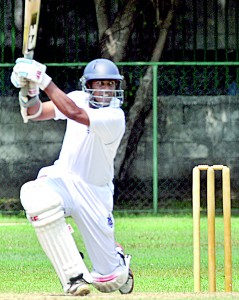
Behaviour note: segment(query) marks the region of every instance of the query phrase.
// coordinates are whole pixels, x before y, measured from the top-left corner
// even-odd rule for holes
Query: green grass
[[[140,216],[116,216],[116,240],[125,247],[125,251],[133,256],[131,265],[135,275],[135,292],[193,292],[193,276],[192,217],[188,215],[172,215]],[[0,293],[62,293],[60,284],[52,267],[39,245],[33,229],[25,218],[9,217],[0,217],[1,228],[0,233]],[[223,221],[221,217],[217,217],[216,221],[217,257],[217,291],[224,291],[223,257]],[[239,292],[239,257],[238,253],[239,235],[239,223],[237,217],[232,217],[233,263],[233,291]],[[208,282],[207,273],[207,218],[203,216],[201,221],[202,261],[202,290],[207,291]],[[78,246],[85,254],[86,266],[91,267],[79,234],[72,220],[67,219],[75,229],[74,236]]]

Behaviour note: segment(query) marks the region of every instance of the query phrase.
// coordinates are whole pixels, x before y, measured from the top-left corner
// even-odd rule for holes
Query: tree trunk
[[[144,76],[140,81],[140,85],[137,91],[134,105],[131,108],[128,115],[126,131],[118,151],[117,157],[115,163],[115,174],[116,178],[121,180],[125,178],[128,168],[131,164],[134,158],[137,148],[138,143],[144,131],[145,122],[151,110],[152,106],[152,89],[153,71],[151,66],[148,67]],[[159,36],[158,40],[156,44],[151,58],[151,62],[160,61],[162,53],[166,40],[169,27],[170,27],[173,16],[173,6],[169,11],[165,20],[162,24],[160,29]]]
[[[96,13],[96,17],[98,25],[98,32],[99,40],[101,40],[105,32],[109,26],[108,20],[107,9],[107,0],[96,0],[94,1],[95,5]]]
[[[126,1],[126,5],[123,7],[122,12],[118,12],[117,16],[110,27],[107,15],[107,0],[95,0],[96,13],[98,26],[100,47],[102,57],[110,59],[116,62],[121,61],[125,59],[126,48],[130,37],[135,25],[134,19],[136,14],[144,7],[145,2],[140,0],[132,0]],[[136,152],[138,143],[144,131],[145,121],[151,110],[152,106],[152,81],[153,77],[152,72],[152,67],[148,67],[143,78],[141,79],[139,87],[136,94],[135,101],[128,114],[126,131],[118,151],[115,163],[115,174],[118,179],[123,179],[127,172],[128,167],[134,159],[134,155]],[[156,23],[160,25],[159,36],[151,57],[152,62],[160,60],[167,36],[168,31],[173,17],[174,0],[171,0],[171,8],[168,12],[166,19],[162,21],[158,19]],[[158,9],[158,1],[156,3],[156,9]],[[159,18],[160,14],[158,12],[157,17]]]
[[[104,9],[98,9],[96,12],[99,31],[101,54],[102,57],[110,59],[116,62],[123,60],[126,52],[125,49],[129,40],[131,34],[133,30],[135,22],[134,21],[134,16],[137,11],[142,3],[140,0],[128,0],[123,10],[123,11],[118,13],[113,23],[110,27],[106,28],[106,20],[101,24],[102,20],[104,20],[100,18],[106,18],[104,13],[106,13]],[[100,0],[95,0],[95,2],[107,2]]]

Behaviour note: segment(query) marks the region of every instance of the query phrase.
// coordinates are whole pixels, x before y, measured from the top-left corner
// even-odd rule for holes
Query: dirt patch
[[[150,300],[161,299],[165,300],[186,299],[239,299],[239,293],[237,292],[228,293],[220,292],[214,293],[133,293],[129,295],[121,295],[117,293],[107,294],[100,294],[92,293],[85,297],[82,298],[91,300],[100,299],[106,299],[123,300],[127,299],[128,300]],[[11,300],[15,299],[20,300],[65,300],[82,299],[81,297],[75,297],[63,294],[14,294],[7,293],[3,294],[0,294],[0,300]]]

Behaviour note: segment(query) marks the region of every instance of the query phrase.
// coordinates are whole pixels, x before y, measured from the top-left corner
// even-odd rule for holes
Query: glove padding
[[[13,72],[12,71],[11,77],[12,78],[10,78],[13,85],[17,88],[24,88],[27,84],[27,79],[23,77],[19,77],[17,73]]]
[[[41,90],[46,90],[44,89],[48,86],[52,79],[45,73],[46,69],[46,66],[34,60],[32,60],[24,58],[19,58],[16,60],[16,64],[13,69],[13,73],[15,73],[15,75],[12,74],[11,79],[13,85],[19,88],[26,86],[25,82],[24,79],[32,82],[33,82],[38,85]],[[21,78],[25,78],[23,79],[19,79]]]
[[[39,86],[35,83],[31,81],[29,81],[28,84],[28,96],[31,98],[35,97],[39,95]]]
[[[27,96],[27,97],[22,95],[21,90],[19,93],[19,103],[21,107],[28,108],[35,105],[36,103],[40,101],[39,97],[40,96],[36,95],[32,97]]]
[[[12,72],[11,77],[11,81],[13,85],[17,88],[22,88],[27,87],[28,91],[27,96],[31,97],[31,98],[36,96],[39,95],[39,87],[35,82],[29,81],[25,78],[20,76],[18,76],[18,74],[14,72]]]

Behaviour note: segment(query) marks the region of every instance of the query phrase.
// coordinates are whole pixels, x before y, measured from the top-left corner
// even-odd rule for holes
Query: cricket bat
[[[22,52],[24,56],[25,57],[31,59],[33,58],[34,51],[36,44],[38,27],[39,21],[40,9],[41,1],[39,0],[25,0],[25,4],[24,23],[23,46]]]
[[[23,43],[22,52],[25,58],[32,59],[33,59],[34,51],[36,44],[38,28],[40,11],[41,1],[42,0],[25,0],[24,21]],[[21,91],[22,96],[27,97],[28,91],[28,87],[23,87]],[[23,118],[25,123],[29,122],[28,121],[25,117],[24,119],[24,114],[26,114],[26,110],[25,112],[22,112]]]

